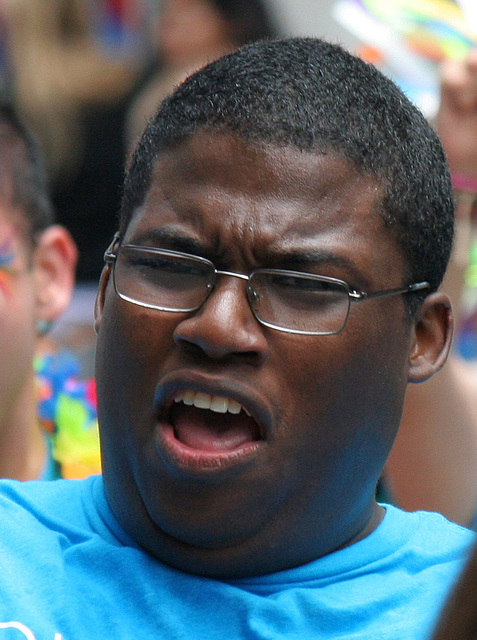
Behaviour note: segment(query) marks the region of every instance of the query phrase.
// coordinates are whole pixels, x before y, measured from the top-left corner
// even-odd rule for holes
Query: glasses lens
[[[278,270],[260,270],[252,274],[249,284],[249,297],[252,308],[258,319],[270,326],[308,334],[330,334],[339,333],[345,325],[349,310],[349,298],[347,285],[341,281],[317,276],[304,275],[298,272]]]
[[[114,275],[117,292],[122,298],[143,306],[170,311],[191,311],[198,308],[205,301],[214,279],[214,268],[212,264],[201,258],[163,250],[142,248],[126,245],[120,249],[115,265]]]

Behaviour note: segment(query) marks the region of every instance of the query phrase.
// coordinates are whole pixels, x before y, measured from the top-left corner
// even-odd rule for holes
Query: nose
[[[223,359],[229,357],[240,357],[261,362],[266,358],[267,348],[267,341],[263,328],[253,315],[247,298],[246,283],[242,279],[225,275],[220,275],[212,292],[200,309],[181,320],[174,331],[174,341],[178,344],[194,345],[212,359]]]

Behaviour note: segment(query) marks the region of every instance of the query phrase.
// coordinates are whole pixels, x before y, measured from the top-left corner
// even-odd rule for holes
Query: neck
[[[44,436],[37,417],[37,405],[33,371],[26,383],[9,405],[4,404],[0,411],[0,477],[21,480],[33,480],[39,478],[45,463],[47,451]]]

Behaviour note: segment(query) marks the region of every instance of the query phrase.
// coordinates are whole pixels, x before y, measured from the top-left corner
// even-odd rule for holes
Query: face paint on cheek
[[[0,291],[3,296],[7,298],[11,296],[13,289],[13,279],[12,275],[9,271],[10,267],[15,259],[16,255],[13,249],[13,241],[9,238],[0,244]]]

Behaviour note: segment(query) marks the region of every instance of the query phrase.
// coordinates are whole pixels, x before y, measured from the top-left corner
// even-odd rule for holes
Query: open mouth
[[[174,431],[175,438],[184,445],[199,452],[209,453],[230,452],[261,439],[260,429],[257,423],[247,410],[238,401],[222,396],[212,395],[187,389],[177,393],[174,398],[174,403],[171,408],[169,419]]]
[[[210,476],[228,470],[236,469],[254,458],[264,443],[264,431],[249,410],[232,398],[200,392],[190,389],[184,389],[175,392],[167,405],[160,411],[156,444],[159,454],[175,469],[190,474],[202,476]]]

